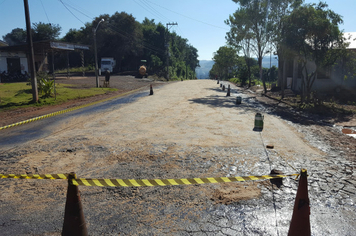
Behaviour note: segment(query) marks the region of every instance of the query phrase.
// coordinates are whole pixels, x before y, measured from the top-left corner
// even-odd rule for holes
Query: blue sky
[[[188,39],[189,43],[198,49],[199,60],[211,60],[213,54],[221,46],[225,45],[225,35],[229,28],[223,21],[239,7],[232,0],[181,0],[177,1],[167,0],[60,0],[28,0],[30,9],[31,23],[39,22],[59,24],[62,28],[62,37],[71,28],[79,29],[84,23],[101,14],[107,14],[111,15],[117,11],[119,12],[124,11],[133,15],[140,23],[146,17],[165,24],[169,22],[177,22],[179,26],[172,26],[170,30],[175,32],[181,36]],[[0,0],[0,13],[1,19],[0,38],[15,28],[25,28],[25,21],[23,0]],[[356,15],[355,10],[356,4],[355,0],[325,0],[331,9],[343,16],[344,24],[339,27],[346,32],[355,32]],[[306,3],[316,3],[320,1],[307,0]]]

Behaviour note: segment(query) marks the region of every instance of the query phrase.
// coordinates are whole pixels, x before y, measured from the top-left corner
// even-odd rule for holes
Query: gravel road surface
[[[39,174],[53,174],[75,172],[79,178],[111,178],[134,179],[214,177],[256,175],[269,174],[272,169],[278,169],[287,174],[299,172],[301,168],[307,168],[309,175],[309,196],[311,204],[311,229],[313,235],[354,235],[356,216],[355,195],[356,189],[355,156],[356,140],[341,133],[341,129],[316,117],[307,117],[300,113],[290,111],[288,107],[231,85],[232,90],[230,98],[213,80],[193,80],[173,83],[154,88],[154,95],[142,97],[128,104],[113,105],[112,109],[88,115],[75,117],[58,126],[52,136],[24,143],[0,153],[0,173]],[[89,235],[286,235],[288,231],[298,182],[292,178],[285,178],[280,189],[268,181],[156,187],[93,187],[79,186]],[[2,179],[0,187],[0,226],[2,235],[60,235],[63,221],[67,182],[63,180],[26,180]],[[264,114],[264,128],[262,132],[253,131],[256,111]],[[235,105],[236,96],[242,96],[242,104]],[[265,145],[273,145],[274,149],[266,149]]]

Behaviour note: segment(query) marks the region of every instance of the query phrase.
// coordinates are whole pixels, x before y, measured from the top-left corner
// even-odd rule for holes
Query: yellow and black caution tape
[[[0,174],[0,178],[32,179],[68,179],[69,184],[73,185],[109,187],[132,187],[155,186],[184,185],[196,184],[219,183],[238,182],[251,181],[272,179],[283,178],[294,176],[298,177],[300,174],[278,175],[247,176],[228,177],[196,178],[168,179],[103,179],[81,178],[76,178],[76,175],[72,174],[44,174],[40,175],[36,174],[31,174],[27,175],[21,174]]]
[[[33,174],[0,174],[0,178],[7,178],[24,179],[68,179],[69,174]]]
[[[0,127],[0,130],[2,130],[13,127],[25,124],[39,120],[62,114],[76,110],[94,105],[104,102],[120,97],[139,91],[141,89],[137,89],[126,93],[121,94],[117,96],[112,97],[98,101],[90,103],[75,107],[48,114],[40,116],[23,121],[12,124],[6,126]]]
[[[260,180],[281,178],[285,178],[291,176],[297,176],[300,174],[291,174],[289,175],[274,175],[252,176],[225,177],[211,178],[195,178],[173,179],[86,179],[82,178],[76,179],[70,179],[69,182],[73,185],[95,186],[106,187],[129,187],[152,186],[157,186],[180,185],[200,184],[213,183],[218,183],[239,182]]]

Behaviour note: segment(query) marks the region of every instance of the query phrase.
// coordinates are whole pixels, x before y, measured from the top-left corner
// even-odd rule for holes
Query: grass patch
[[[69,72],[72,73],[82,73],[83,71],[83,67],[71,67],[70,69],[69,67]],[[87,72],[95,72],[95,67],[93,66],[87,66],[89,67],[84,67],[84,71]],[[64,69],[56,70],[55,73],[67,73],[67,68]]]
[[[235,84],[240,83],[240,79],[238,78],[232,78],[230,79],[229,80],[229,81]]]
[[[114,88],[91,88],[83,89],[79,87],[75,87],[74,85],[62,84],[56,84],[56,100],[53,94],[51,97],[45,97],[39,94],[39,103],[32,103],[32,90],[30,86],[26,85],[26,81],[21,83],[8,83],[0,84],[0,109],[10,109],[22,107],[38,106],[53,105],[60,104],[70,100],[89,97],[110,92],[118,90]]]

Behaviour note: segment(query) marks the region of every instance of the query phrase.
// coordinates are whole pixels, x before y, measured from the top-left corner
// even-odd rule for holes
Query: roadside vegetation
[[[351,114],[356,113],[356,99],[354,91],[347,90],[347,88],[319,92],[313,85],[318,74],[326,74],[329,68],[341,62],[344,79],[356,79],[356,57],[355,53],[347,49],[349,42],[339,27],[342,22],[342,17],[330,9],[326,3],[310,4],[297,0],[284,0],[271,2],[267,0],[246,1],[240,0],[232,0],[238,4],[238,8],[225,22],[231,29],[226,35],[227,44],[219,48],[214,54],[213,59],[215,63],[209,73],[211,79],[227,80],[239,86],[253,90],[296,108],[313,113],[324,114]],[[296,90],[287,89],[287,72],[291,63],[298,63],[301,82],[300,88]],[[278,67],[262,68],[262,58],[268,55],[278,55]],[[311,69],[307,65],[308,61],[315,63],[315,68]]]
[[[21,108],[33,106],[40,106],[55,105],[63,103],[70,100],[89,97],[115,91],[118,89],[112,88],[89,88],[83,89],[79,88],[74,85],[62,84],[55,84],[56,91],[56,95],[54,95],[54,89],[50,96],[44,92],[39,93],[39,99],[38,103],[33,103],[32,98],[32,90],[30,86],[25,82],[20,82],[18,83],[5,83],[0,86],[0,110],[7,109]]]
[[[96,34],[97,46],[97,55],[100,69],[100,58],[105,57],[112,57],[116,60],[115,73],[121,73],[129,71],[133,71],[137,72],[141,64],[141,60],[146,60],[146,64],[148,74],[167,78],[167,67],[169,74],[169,80],[193,79],[196,77],[195,68],[199,66],[198,53],[197,49],[188,43],[188,39],[182,37],[174,32],[170,32],[162,23],[158,23],[153,19],[145,18],[142,22],[138,22],[133,15],[123,12],[116,12],[112,15],[106,14],[100,15],[92,21],[87,23],[79,29],[71,29],[65,33],[64,38],[59,38],[61,31],[61,26],[57,24],[33,23],[32,28],[33,41],[53,40],[85,45],[93,45],[93,28],[97,28]],[[55,53],[54,58],[56,73],[66,73],[68,64],[70,63],[70,72],[82,72],[82,59],[80,53],[74,51],[66,53]],[[9,45],[26,44],[26,29],[16,28],[2,37]],[[93,55],[94,53],[94,46],[84,52],[84,64],[86,72],[94,72],[95,63]],[[48,64],[52,65],[52,58],[48,57]]]

